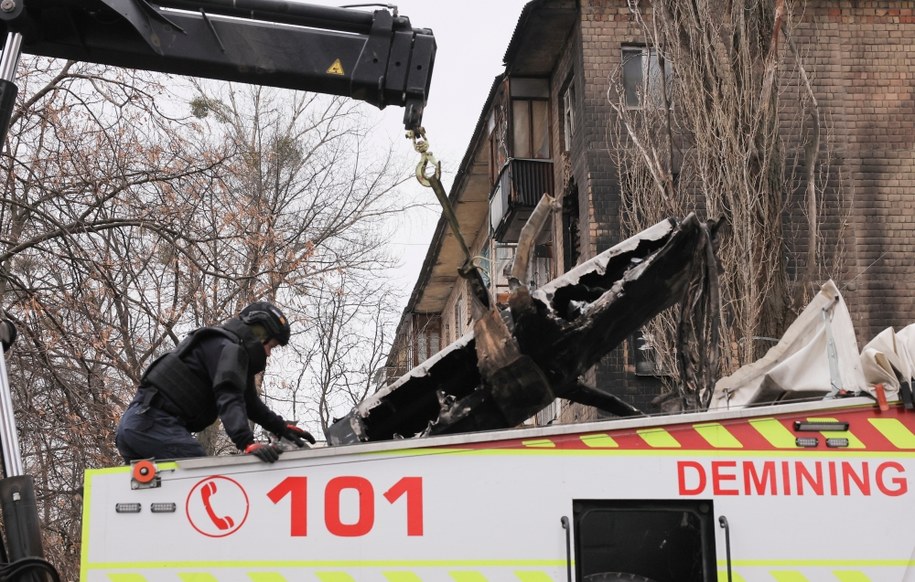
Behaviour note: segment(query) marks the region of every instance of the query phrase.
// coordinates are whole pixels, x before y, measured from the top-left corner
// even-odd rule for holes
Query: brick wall
[[[817,281],[833,278],[841,288],[854,318],[860,346],[888,325],[898,329],[915,321],[915,294],[908,289],[915,275],[915,26],[915,2],[816,0],[792,5],[802,19],[790,31],[813,88],[822,121],[823,135],[818,176],[830,175],[819,184],[819,261],[826,265],[817,272]],[[607,79],[619,69],[622,45],[643,43],[641,32],[622,0],[581,0],[581,21],[556,69],[553,86],[558,86],[572,69],[579,84],[578,125],[570,158],[571,173],[579,189],[583,260],[620,241],[617,175],[605,143],[612,112],[606,101]],[[779,74],[783,107],[782,130],[789,160],[798,155],[811,120],[800,109],[805,90],[788,43],[783,41]],[[650,400],[660,386],[654,381],[635,377],[625,344],[611,353],[594,372],[593,382],[631,400],[635,405],[652,411]],[[807,228],[803,181],[796,179],[785,215],[790,272],[799,274],[806,268]],[[585,420],[581,411],[565,408],[563,420]]]
[[[823,267],[815,275],[820,282],[832,277],[842,290],[851,310],[861,345],[887,326],[900,328],[915,321],[915,294],[908,289],[915,276],[915,89],[915,1],[794,0],[790,5],[799,21],[788,29],[811,83],[824,131],[817,175],[830,177],[819,182],[818,250]],[[571,75],[576,86],[576,127],[569,156],[556,155],[555,193],[567,192],[570,183],[577,187],[582,262],[620,241],[618,175],[606,148],[613,112],[607,101],[608,79],[619,72],[622,45],[644,43],[642,31],[630,14],[625,0],[580,0],[580,25],[573,30],[551,76],[553,141],[556,153],[562,150],[562,122],[560,92]],[[801,145],[811,126],[809,115],[801,115],[809,100],[789,45],[783,38],[779,70],[780,98],[784,113],[780,121],[788,163],[801,153]],[[658,381],[636,376],[628,345],[623,345],[612,351],[589,375],[591,383],[625,397],[644,411],[656,411],[650,402],[659,389]],[[785,252],[790,275],[798,277],[805,271],[808,236],[803,179],[786,188],[789,196],[784,219],[788,242]],[[462,295],[458,284],[441,318],[447,341],[458,335],[453,322],[454,302]],[[562,421],[591,419],[595,413],[564,406]],[[561,223],[553,224],[555,258],[562,257]]]
[[[582,92],[581,113],[584,129],[577,144],[581,149],[573,152],[580,163],[573,164],[579,189],[582,214],[582,246],[586,259],[614,245],[624,238],[620,233],[619,214],[619,192],[617,171],[608,153],[607,134],[611,127],[612,110],[607,101],[608,78],[620,68],[623,45],[642,42],[641,30],[631,16],[625,2],[618,1],[582,0],[579,56],[578,67],[584,77],[584,88]],[[660,386],[658,380],[636,377],[627,342],[610,352],[596,368],[593,375],[593,384],[620,396],[646,412],[656,411],[650,400],[659,392]],[[566,408],[568,415],[584,414],[573,409]]]
[[[828,137],[828,159],[840,173],[824,195],[848,206],[846,221],[835,234],[845,265],[834,274],[853,316],[861,345],[889,325],[898,329],[915,321],[915,296],[908,287],[915,274],[915,96],[915,2],[839,1],[810,1],[793,33],[812,83]],[[782,78],[788,87],[797,82],[790,67]]]

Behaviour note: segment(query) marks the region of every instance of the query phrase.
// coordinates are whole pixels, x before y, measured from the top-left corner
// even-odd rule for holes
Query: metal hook
[[[416,176],[418,181],[425,187],[431,187],[431,178],[440,179],[441,175],[441,164],[434,157],[430,151],[423,154],[421,159],[416,168]],[[431,162],[433,169],[431,173],[427,173],[427,168]]]
[[[429,149],[429,143],[426,137],[424,128],[420,127],[415,130],[409,130],[406,135],[408,138],[412,139],[415,151],[421,154],[421,158],[416,168],[415,173],[418,181],[425,187],[431,187],[431,179],[441,180],[441,164],[437,161],[432,153]],[[431,163],[433,169],[430,174],[427,169]]]

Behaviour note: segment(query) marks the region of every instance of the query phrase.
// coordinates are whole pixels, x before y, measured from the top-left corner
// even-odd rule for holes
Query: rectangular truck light
[[[115,508],[116,513],[141,513],[141,503],[116,503]]]
[[[849,422],[831,421],[794,421],[794,430],[800,432],[847,431],[849,427]]]
[[[834,448],[845,448],[849,447],[850,442],[848,438],[827,438],[826,443],[827,447]]]
[[[152,513],[174,513],[176,510],[176,504],[169,502],[162,502],[158,503],[153,503],[149,506]]]
[[[813,448],[818,446],[818,439],[815,437],[797,437],[796,440],[796,446],[804,448]]]

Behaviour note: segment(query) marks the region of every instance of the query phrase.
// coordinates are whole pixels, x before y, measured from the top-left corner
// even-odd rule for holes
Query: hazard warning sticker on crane
[[[339,75],[341,76],[345,74],[342,64],[339,58],[334,60],[334,62],[330,65],[326,71],[326,73],[334,75]]]

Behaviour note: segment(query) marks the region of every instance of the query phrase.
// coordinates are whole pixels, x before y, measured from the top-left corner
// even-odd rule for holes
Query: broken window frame
[[[562,272],[567,272],[576,266],[581,256],[581,241],[578,192],[577,184],[572,179],[569,183],[563,196],[562,217],[562,243],[563,247],[562,266]]]
[[[546,284],[554,278],[553,271],[553,265],[552,230],[544,230],[539,236],[530,259],[527,272],[528,276],[526,283],[532,291]]]
[[[632,359],[634,365],[635,375],[641,377],[653,377],[658,378],[671,375],[669,371],[663,369],[658,360],[658,356],[654,347],[644,332],[644,329],[640,329],[629,337],[629,343]]]
[[[504,243],[490,238],[491,259],[490,263],[491,291],[498,301],[500,297],[507,297],[510,291],[508,278],[505,272],[506,265],[510,266],[514,258],[517,245],[513,243]]]

